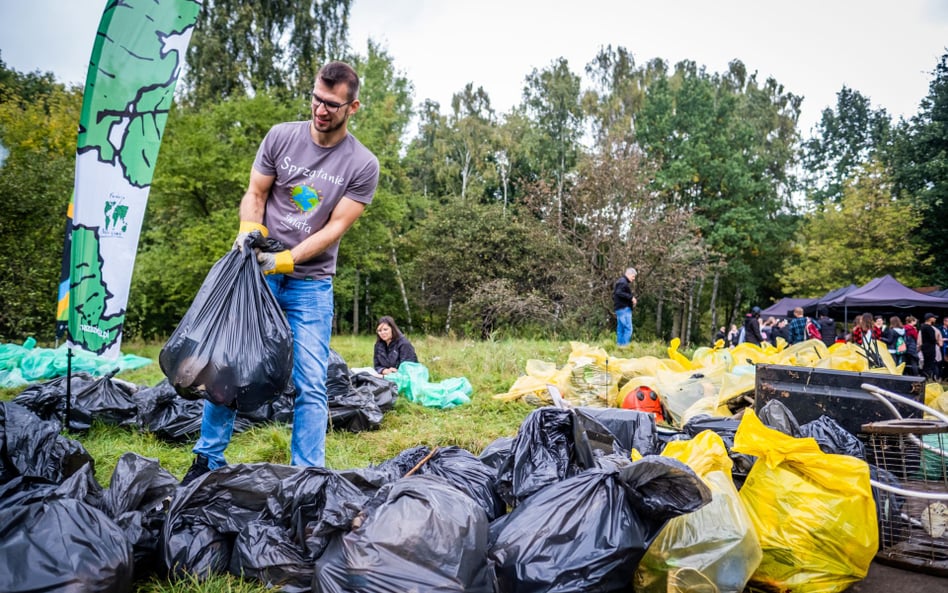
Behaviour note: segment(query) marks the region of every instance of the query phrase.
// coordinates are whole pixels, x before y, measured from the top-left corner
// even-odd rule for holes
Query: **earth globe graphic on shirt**
[[[317,191],[311,187],[306,185],[300,185],[292,188],[290,195],[294,203],[301,212],[309,212],[316,208],[319,204],[320,198]]]

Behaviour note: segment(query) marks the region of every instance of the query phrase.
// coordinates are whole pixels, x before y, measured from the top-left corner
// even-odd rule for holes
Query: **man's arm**
[[[338,241],[342,236],[352,225],[365,209],[365,205],[349,198],[343,197],[335,206],[329,220],[324,227],[290,250],[294,263],[302,263],[325,251],[329,247]]]
[[[270,189],[276,177],[265,175],[252,168],[248,187],[241,201],[239,209],[240,220],[254,222],[262,224],[265,207],[269,194]]]

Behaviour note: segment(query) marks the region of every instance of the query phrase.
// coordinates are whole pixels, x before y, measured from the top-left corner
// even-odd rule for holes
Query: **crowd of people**
[[[880,349],[887,350],[897,365],[905,362],[905,374],[916,375],[922,374],[931,380],[948,380],[948,315],[943,317],[938,325],[938,316],[933,313],[926,313],[921,322],[913,315],[885,317],[866,312],[856,316],[849,328],[839,328],[826,309],[818,309],[816,318],[805,317],[803,308],[797,307],[789,319],[770,317],[762,319],[760,307],[755,306],[745,315],[742,325],[732,324],[728,330],[720,326],[713,341],[723,340],[725,345],[730,348],[744,342],[760,345],[776,345],[781,337],[789,346],[810,339],[821,339],[828,347],[836,342],[850,342],[860,345],[869,357],[878,357]]]

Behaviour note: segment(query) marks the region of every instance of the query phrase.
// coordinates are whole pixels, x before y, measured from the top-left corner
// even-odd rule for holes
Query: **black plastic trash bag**
[[[135,395],[138,406],[140,427],[144,430],[150,432],[163,441],[178,443],[194,439],[199,435],[203,410],[203,400],[187,400],[179,397],[177,392],[166,378],[154,386],[141,389]]]
[[[159,539],[165,518],[165,501],[174,494],[179,485],[179,480],[161,466],[158,461],[129,452],[120,457],[112,474],[109,487],[102,493],[100,507],[124,531],[126,538],[132,545],[136,579],[160,571]]]
[[[159,354],[160,368],[181,396],[190,399],[203,398],[220,405],[235,406],[239,410],[252,410],[284,393],[291,378],[293,345],[291,330],[256,261],[252,242],[249,238],[242,251],[232,250],[214,264],[189,309]]]
[[[61,423],[65,417],[67,376],[63,376],[29,386],[14,397],[13,402],[21,405],[27,408],[44,420],[55,420]],[[81,372],[73,374],[69,383],[72,396],[68,429],[75,432],[85,432],[91,427],[92,419],[91,413],[87,410],[74,406],[75,395],[98,380],[88,373]]]
[[[367,497],[338,473],[320,468],[258,463],[227,466],[203,475],[187,486],[179,489],[172,500],[162,534],[162,557],[172,576],[194,575],[200,578],[229,571],[233,574],[258,578],[269,586],[282,586],[288,591],[308,590],[313,579],[314,561],[323,551],[333,537],[348,529]]]
[[[399,591],[478,593],[494,593],[488,577],[486,559],[488,536],[488,520],[482,508],[472,499],[439,477],[430,475],[414,475],[397,481],[383,490],[384,499],[379,506],[366,514],[364,522],[343,537],[317,560],[313,590],[317,593],[388,593]]]
[[[554,593],[630,591],[635,570],[652,541],[670,518],[699,509],[711,500],[710,490],[691,469],[676,460],[650,455],[619,471],[592,469],[546,487],[524,501],[511,512],[491,524],[488,557],[494,575],[497,593]]]
[[[417,446],[402,451],[396,456],[377,465],[371,465],[365,468],[358,468],[342,470],[339,473],[369,496],[373,495],[384,486],[400,479],[414,468],[431,452],[430,448],[423,446]]]
[[[348,366],[344,359],[335,350],[331,350],[327,366],[327,401],[330,418],[330,425],[333,430],[346,430],[357,432],[376,429],[380,427],[383,414],[376,403],[371,393],[354,391]]]
[[[96,497],[88,488],[95,488],[90,465],[86,465],[83,472],[79,472],[60,486],[39,483],[36,479],[17,478],[0,487],[0,572],[0,592],[19,593],[61,591],[99,593],[126,593],[131,590],[133,571],[132,547],[121,528],[105,513],[83,499]]]
[[[490,522],[506,512],[506,505],[494,489],[496,470],[485,464],[477,457],[468,451],[455,445],[438,449],[419,469],[417,473],[424,475],[436,475],[443,478],[451,484],[469,496],[482,507]]]
[[[515,437],[498,437],[484,448],[479,455],[479,459],[485,464],[492,468],[496,473],[506,462],[512,453],[512,447],[515,441]]]
[[[321,556],[332,539],[350,530],[354,519],[362,509],[367,498],[359,489],[335,472],[322,468],[308,467],[280,481],[279,486],[268,500],[259,520],[253,521],[237,534],[229,568],[232,574],[255,578],[261,581],[268,587],[278,587],[286,593],[310,591],[314,575],[314,561]]]
[[[772,399],[765,404],[760,410],[758,414],[759,419],[767,426],[792,437],[799,438],[800,434],[800,426],[797,420],[791,411],[782,403],[778,400]]]
[[[393,382],[381,377],[366,372],[350,373],[350,376],[353,389],[359,392],[366,392],[372,396],[376,405],[383,413],[394,409],[396,399],[398,394],[397,387]]]
[[[595,459],[617,452],[617,445],[614,437],[606,428],[590,417],[578,414],[575,410],[550,407],[545,407],[531,412],[521,425],[511,449],[511,454],[498,472],[496,489],[507,505],[513,507],[544,487],[572,476],[584,470],[598,466]]]
[[[37,477],[59,484],[88,464],[93,465],[93,459],[79,442],[59,435],[61,424],[54,420],[45,421],[23,406],[10,402],[0,402],[0,485],[18,476]]]
[[[166,567],[172,576],[195,575],[203,578],[213,574],[224,574],[230,565],[234,539],[246,526],[260,518],[266,506],[268,496],[278,488],[280,481],[299,472],[301,468],[279,464],[259,463],[228,465],[203,475],[176,492],[168,509],[161,540],[161,555]]]
[[[800,426],[800,436],[814,438],[824,453],[848,455],[859,459],[866,460],[864,444],[854,435],[849,432],[831,417],[824,415]]]
[[[618,444],[626,453],[634,449],[642,455],[658,454],[661,450],[656,432],[655,414],[619,408],[600,408],[584,407],[576,409],[577,414],[589,417],[596,421],[607,429],[615,438]]]
[[[333,430],[345,430],[356,432],[379,429],[384,412],[393,409],[398,387],[392,381],[365,373],[351,373],[345,360],[335,350],[330,350],[327,372],[327,393],[330,424]]]
[[[132,396],[137,387],[126,382],[113,380],[116,370],[112,373],[89,381],[90,375],[74,377],[70,384],[70,410],[69,429],[76,431],[89,430],[92,420],[98,420],[106,424],[130,427],[137,427],[137,405]],[[27,406],[43,418],[51,420],[55,418],[60,420],[65,416],[66,402],[66,377],[48,382],[38,390],[26,389],[14,398],[14,402]]]
[[[115,381],[113,378],[116,371],[111,374],[104,376],[77,392],[73,392],[72,406],[79,409],[86,410],[92,418],[106,424],[129,427],[138,427],[138,415],[137,404],[133,397],[136,387],[122,381]]]

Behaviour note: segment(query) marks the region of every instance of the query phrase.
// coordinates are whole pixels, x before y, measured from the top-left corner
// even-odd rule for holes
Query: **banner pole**
[[[69,421],[71,413],[71,395],[72,361],[73,353],[72,348],[70,345],[67,349],[67,374],[65,410],[64,429],[67,434],[69,431]]]

